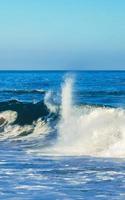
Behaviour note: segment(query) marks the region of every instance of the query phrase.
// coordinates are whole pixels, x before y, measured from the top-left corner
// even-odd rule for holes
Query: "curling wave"
[[[37,118],[42,118],[44,120],[47,116],[49,113],[49,111],[46,105],[42,101],[37,103],[33,103],[21,102],[17,100],[9,100],[11,101],[0,102],[0,112],[6,111],[9,110],[17,112],[17,118],[15,122],[16,123],[22,125],[28,124],[32,124],[33,121],[39,119]]]
[[[0,141],[4,141],[8,140],[13,141],[32,141],[36,140],[36,141],[40,139],[41,138],[45,137],[45,136],[50,130],[49,126],[45,122],[40,119],[39,119],[35,121],[30,125],[27,125],[21,126],[17,124],[13,124],[13,122],[15,122],[17,115],[17,113],[13,111],[6,111],[1,113],[0,114]]]

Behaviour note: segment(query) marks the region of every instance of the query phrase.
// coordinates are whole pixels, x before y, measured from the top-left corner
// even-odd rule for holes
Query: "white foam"
[[[31,125],[27,125],[21,126],[17,124],[13,124],[15,121],[17,117],[17,113],[14,111],[5,111],[0,113],[0,118],[5,120],[4,123],[1,124],[0,129],[0,141],[7,140],[29,140],[40,139],[38,138],[43,137],[50,132],[50,128],[47,123],[46,123],[40,119],[37,119],[39,120],[33,122]]]
[[[48,91],[45,95],[44,100],[44,102],[47,107],[50,111],[50,112],[55,113],[56,113],[58,108],[57,107],[53,102],[52,91]]]
[[[62,88],[62,100],[61,119],[58,125],[58,132],[59,136],[56,143],[54,147],[49,150],[49,149],[45,152],[47,153],[51,152],[51,154],[60,155],[82,155],[110,157],[125,157],[125,110],[121,109],[112,108],[87,106],[81,107],[75,107],[72,103],[72,85],[73,81],[67,78]]]
[[[4,111],[0,113],[0,118],[6,119],[4,120],[9,124],[13,123],[16,119],[17,117],[17,112],[9,110],[8,111]]]

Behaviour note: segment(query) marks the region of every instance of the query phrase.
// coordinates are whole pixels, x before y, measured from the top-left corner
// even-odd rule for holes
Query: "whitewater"
[[[48,91],[44,97],[44,101],[45,105],[49,111],[51,113],[59,115],[58,120],[56,120],[54,127],[51,127],[51,114],[49,114],[49,119],[45,121],[40,118],[33,122],[29,125],[23,125],[23,126],[13,123],[17,120],[18,113],[14,111],[5,111],[0,113],[0,133],[1,131],[0,139],[1,141],[5,140],[28,141],[39,141],[39,145],[35,149],[29,148],[26,152],[31,153],[35,152],[36,154],[66,156],[72,155],[78,156],[85,155],[83,156],[106,157],[125,157],[125,110],[121,108],[114,108],[84,105],[78,106],[73,103],[73,84],[74,80],[70,77],[66,77],[62,85],[60,99],[61,97],[61,106],[54,104],[54,99],[52,91]],[[47,136],[52,135],[54,131],[57,132],[57,135],[52,143],[49,140],[47,145]],[[43,145],[45,141],[46,141],[46,145]]]
[[[71,78],[67,78],[64,83],[62,88],[61,101],[61,118],[57,126],[58,136],[57,141],[55,141],[54,147],[50,148],[51,154],[60,155],[74,155],[78,156],[81,155],[107,157],[125,157],[125,110],[117,108],[100,107],[90,106],[75,106],[73,103],[72,91],[73,87],[73,81]],[[50,150],[48,148],[47,152]]]

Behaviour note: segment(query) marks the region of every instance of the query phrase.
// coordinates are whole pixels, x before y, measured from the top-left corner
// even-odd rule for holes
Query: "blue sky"
[[[48,0],[19,0],[21,1],[13,0],[0,1],[0,69],[84,69],[125,69],[125,0]]]

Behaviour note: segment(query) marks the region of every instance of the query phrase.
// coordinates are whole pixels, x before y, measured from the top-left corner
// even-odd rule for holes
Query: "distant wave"
[[[0,93],[7,93],[20,94],[45,94],[45,90],[36,89],[32,90],[28,90],[26,89],[22,90],[18,89],[20,90],[16,89],[13,89],[15,90],[11,89],[9,90],[0,90]]]
[[[98,91],[88,91],[82,90],[84,91],[77,91],[76,94],[80,96],[120,96],[125,95],[125,91],[124,90],[118,91],[100,91],[102,90]],[[8,89],[10,90],[4,89],[6,90],[0,90],[0,93],[5,93],[20,94],[18,95],[25,94],[45,94],[47,91],[40,89],[28,90],[30,89]]]
[[[125,95],[125,91],[79,91],[81,92],[77,92],[76,91],[77,95],[82,96],[120,96]]]

